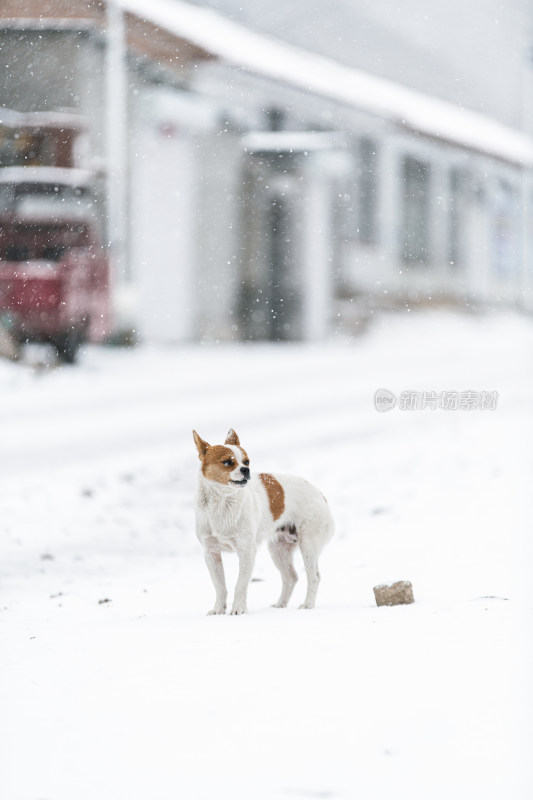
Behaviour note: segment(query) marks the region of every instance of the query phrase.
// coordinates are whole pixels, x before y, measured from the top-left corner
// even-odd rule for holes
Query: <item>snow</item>
[[[82,188],[91,185],[94,179],[94,174],[88,170],[83,169],[45,166],[12,166],[8,167],[3,167],[0,171],[0,184],[32,183],[33,184],[55,184]]]
[[[79,114],[61,111],[51,111],[21,112],[2,107],[0,109],[0,124],[16,129],[26,127],[32,127],[36,126],[40,128],[44,127],[77,130],[86,128],[88,124],[87,118]],[[63,21],[57,20],[58,24]]]
[[[122,350],[88,348],[79,366],[43,369],[0,362],[2,516],[1,521],[0,796],[10,800],[131,800],[189,798],[387,798],[529,798],[533,788],[531,702],[532,646],[531,533],[530,529],[533,321],[509,312],[476,316],[442,311],[381,316],[365,336],[318,345],[213,345]],[[238,432],[255,469],[302,473],[324,492],[334,512],[338,532],[323,554],[317,610],[298,611],[305,586],[302,578],[288,610],[272,609],[280,584],[265,548],[259,554],[246,617],[206,617],[214,594],[194,532],[193,494],[198,464],[191,429],[212,443],[219,443],[231,426]],[[373,396],[379,386],[391,390],[498,390],[497,411],[374,411]],[[397,580],[413,582],[414,605],[377,609],[371,587]],[[231,585],[237,564],[225,559]]]
[[[202,8],[175,0],[116,0],[117,5],[125,11],[191,42],[229,64],[275,80],[280,80],[305,91],[329,98],[389,120],[402,127],[517,164],[533,165],[533,144],[530,137],[487,116],[405,87],[395,82],[338,63],[333,60],[249,30],[207,8]]]

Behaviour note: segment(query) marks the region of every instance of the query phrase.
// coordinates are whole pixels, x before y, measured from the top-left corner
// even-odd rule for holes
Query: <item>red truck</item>
[[[0,314],[17,342],[49,342],[55,346],[60,357],[66,362],[74,362],[79,347],[84,341],[99,342],[109,333],[109,274],[107,258],[98,237],[95,218],[91,211],[92,197],[90,188],[91,176],[82,170],[53,167],[15,167],[0,168]]]

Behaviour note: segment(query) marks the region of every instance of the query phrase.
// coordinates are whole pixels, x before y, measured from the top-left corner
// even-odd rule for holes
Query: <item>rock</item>
[[[373,588],[377,606],[390,606],[404,604],[410,604],[414,602],[412,584],[408,581],[399,581],[389,586],[387,585],[378,585]]]

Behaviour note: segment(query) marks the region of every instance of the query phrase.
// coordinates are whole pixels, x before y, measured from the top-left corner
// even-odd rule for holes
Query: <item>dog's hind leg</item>
[[[296,571],[293,565],[293,557],[296,540],[289,542],[283,533],[268,541],[268,548],[274,563],[281,573],[282,583],[282,590],[278,601],[274,605],[275,608],[285,608],[289,601],[298,578]]]
[[[318,565],[318,557],[319,551],[314,542],[307,542],[305,536],[300,537],[300,547],[302,554],[307,577],[307,591],[304,603],[299,607],[302,609],[311,609],[315,607],[316,598],[320,580],[320,575]]]
[[[324,546],[334,534],[334,522],[328,511],[322,514],[322,519],[314,520],[312,524],[300,525],[298,532],[298,540],[303,559],[307,577],[307,591],[304,603],[299,608],[306,609],[314,608],[320,580],[320,576],[318,562],[319,556]]]

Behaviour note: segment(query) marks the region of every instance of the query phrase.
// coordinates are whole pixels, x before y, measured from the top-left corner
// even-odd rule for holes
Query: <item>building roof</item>
[[[0,125],[12,128],[31,128],[35,127],[56,129],[61,130],[67,129],[76,131],[84,129],[88,126],[88,122],[86,118],[79,114],[55,111],[47,112],[20,112],[10,109],[4,107],[0,107]]]
[[[208,6],[242,25],[351,66],[463,107],[469,108],[523,131],[529,120],[527,113],[528,96],[533,98],[533,74],[528,56],[532,41],[533,11],[531,0],[506,0],[504,9],[500,0],[467,3],[463,0],[432,2],[423,0],[314,0],[185,0],[198,6]],[[533,125],[529,125],[528,133],[533,136]]]
[[[533,166],[533,142],[530,137],[489,117],[384,79],[248,29],[207,8],[194,6],[179,0],[114,0],[124,11],[188,41],[227,64],[329,99],[391,121],[401,128],[495,157],[513,164]]]

